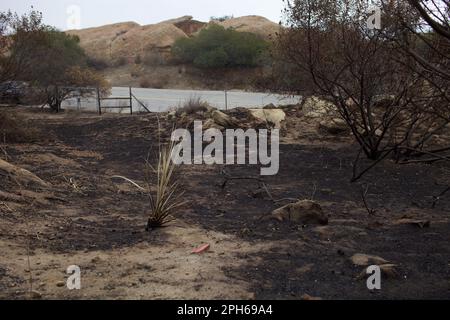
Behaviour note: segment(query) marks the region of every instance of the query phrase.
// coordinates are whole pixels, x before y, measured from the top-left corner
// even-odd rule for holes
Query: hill
[[[279,25],[263,17],[257,16],[247,16],[218,21],[203,22],[194,20],[192,16],[184,16],[179,18],[163,21],[159,23],[142,26],[134,22],[126,22],[78,30],[70,30],[65,32],[79,37],[81,45],[90,57],[107,63],[109,68],[103,71],[113,85],[124,85],[128,83],[134,85],[150,74],[153,78],[159,74],[155,73],[156,69],[164,74],[165,82],[169,86],[176,81],[177,88],[199,88],[198,82],[189,75],[181,75],[177,72],[171,72],[179,69],[168,66],[164,67],[165,62],[170,55],[171,47],[177,39],[191,37],[210,24],[218,24],[226,28],[232,28],[238,31],[254,33],[266,39],[270,39],[279,29]],[[134,63],[138,57],[148,60],[153,60],[153,62],[138,66]]]
[[[276,33],[279,29],[279,25],[263,17],[257,16],[247,16],[229,19],[221,22],[215,21],[206,23],[194,20],[192,16],[185,16],[178,18],[165,21],[155,24],[146,25],[142,26],[134,22],[126,22],[107,25],[99,27],[67,31],[68,34],[76,35],[80,38],[81,46],[85,49],[88,54],[94,58],[103,59],[112,61],[121,58],[133,58],[139,54],[143,55],[146,51],[157,49],[161,51],[167,51],[177,39],[194,35],[198,31],[212,23],[216,23],[226,28],[233,28],[238,31],[255,33],[267,39]]]

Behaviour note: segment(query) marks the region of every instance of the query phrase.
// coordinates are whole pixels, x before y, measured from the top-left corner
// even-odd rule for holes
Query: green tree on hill
[[[40,96],[52,109],[59,110],[63,100],[74,94],[79,95],[90,95],[91,90],[80,90],[79,87],[100,87],[105,94],[109,89],[109,84],[99,75],[88,67],[88,59],[84,51],[80,46],[78,37],[66,34],[42,23],[42,14],[33,10],[30,14],[22,16],[9,12],[0,14],[0,40],[5,38],[9,41],[2,41],[8,46],[0,51],[0,81],[25,81],[35,88],[40,101]]]
[[[226,29],[223,27],[215,24],[199,32],[198,36],[191,38],[185,38],[177,40],[173,47],[173,53],[175,60],[184,63],[189,63],[200,68],[209,69],[231,67],[255,67],[260,65],[263,55],[269,47],[269,43],[256,35],[251,33],[241,32],[231,29]]]

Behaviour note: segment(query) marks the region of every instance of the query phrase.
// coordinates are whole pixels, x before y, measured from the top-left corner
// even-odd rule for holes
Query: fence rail
[[[137,101],[139,105],[143,108],[149,113],[151,113],[151,112],[144,103],[133,94],[132,93],[132,97]]]
[[[101,89],[97,88],[97,94],[98,112],[100,116],[102,113],[102,109],[125,109],[129,108],[130,112],[130,114],[133,114],[133,98],[148,112],[150,112],[146,106],[139,100],[133,95],[131,86],[130,88],[129,86],[129,96],[127,97],[101,97],[100,90]],[[102,101],[122,101],[125,100],[129,101],[129,105],[123,106],[108,106],[102,105]]]

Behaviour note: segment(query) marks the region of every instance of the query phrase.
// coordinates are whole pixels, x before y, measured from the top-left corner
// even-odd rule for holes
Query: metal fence
[[[136,97],[133,93],[131,87],[129,87],[129,94],[126,96],[110,96],[106,97],[102,96],[99,88],[60,87],[59,90],[67,89],[72,91],[69,98],[65,99],[62,103],[62,108],[83,111],[91,111],[96,112],[100,115],[105,112],[133,114],[133,113],[150,112],[148,106]]]

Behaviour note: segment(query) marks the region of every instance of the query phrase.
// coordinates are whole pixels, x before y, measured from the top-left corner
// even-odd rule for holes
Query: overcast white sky
[[[78,26],[84,28],[120,22],[133,21],[142,24],[150,24],[185,15],[192,15],[196,20],[208,21],[211,16],[235,15],[235,17],[246,15],[260,15],[278,23],[280,19],[283,6],[283,0],[0,0],[0,11],[11,10],[20,13],[28,12],[32,5],[35,9],[43,12],[45,23],[56,27],[62,30],[70,29]]]

